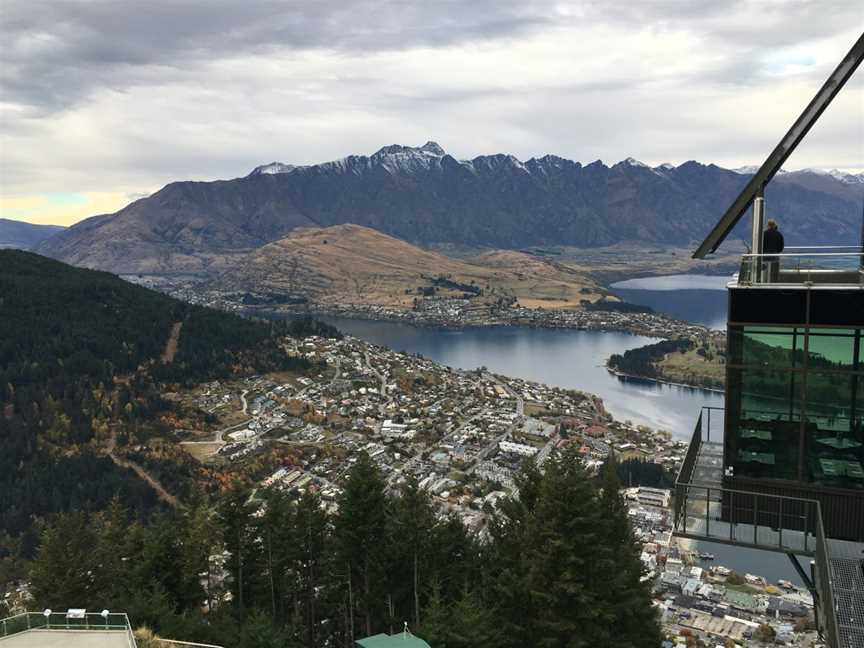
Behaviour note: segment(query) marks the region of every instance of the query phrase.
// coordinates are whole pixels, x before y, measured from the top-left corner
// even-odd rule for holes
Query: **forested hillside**
[[[4,546],[3,533],[19,536],[46,515],[67,510],[101,510],[115,495],[139,517],[158,505],[152,490],[129,470],[118,466],[106,456],[105,446],[117,431],[124,440],[132,428],[141,436],[166,433],[159,415],[174,406],[162,398],[164,382],[184,383],[259,371],[308,367],[305,360],[288,357],[277,343],[280,335],[291,333],[284,323],[260,323],[184,303],[104,273],[71,267],[34,254],[0,249],[0,447],[0,553]],[[179,335],[169,363],[165,355],[172,331]]]
[[[292,495],[269,489],[254,495],[239,487],[222,496],[214,516],[203,499],[187,511],[159,518],[148,526],[130,524],[128,513],[116,505],[97,515],[72,514],[60,517],[46,532],[31,575],[36,608],[62,609],[73,601],[86,601],[89,608],[127,609],[134,625],[146,625],[163,636],[241,648],[352,648],[356,639],[377,633],[401,631],[404,622],[434,648],[525,648],[538,647],[659,648],[661,635],[622,497],[613,462],[596,481],[571,451],[549,459],[542,473],[530,463],[522,473],[518,497],[504,501],[494,515],[488,542],[480,543],[456,517],[440,517],[425,491],[409,480],[397,494],[390,494],[375,464],[363,453],[347,477],[335,514],[326,512],[316,494]],[[208,557],[228,550],[227,577]]]

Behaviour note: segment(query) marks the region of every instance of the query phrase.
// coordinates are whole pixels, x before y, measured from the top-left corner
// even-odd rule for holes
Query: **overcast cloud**
[[[514,2],[495,0],[200,2],[165,1],[63,2],[1,0],[0,11],[0,215],[36,222],[69,222],[121,206],[127,197],[154,190],[171,180],[233,178],[269,161],[305,164],[374,151],[387,143],[420,144],[432,138],[459,159],[503,151],[526,159],[552,153],[587,163],[599,158],[610,164],[629,156],[654,164],[694,159],[730,167],[761,162],[864,29],[864,4],[859,0],[771,1]],[[864,168],[864,73],[860,70],[786,166]]]

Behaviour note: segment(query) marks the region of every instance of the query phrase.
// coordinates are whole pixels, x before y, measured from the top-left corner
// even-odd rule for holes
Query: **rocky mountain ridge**
[[[555,245],[594,247],[632,241],[654,244],[687,245],[702,239],[747,181],[747,175],[694,161],[651,167],[631,158],[609,167],[599,161],[586,165],[553,155],[523,161],[503,153],[459,161],[432,141],[418,147],[390,145],[369,156],[354,156],[306,167],[275,163],[256,168],[247,177],[213,182],[175,182],[113,214],[91,218],[41,244],[39,252],[75,264],[123,273],[210,273],[229,267],[238,256],[279,239],[298,227],[326,227],[349,223],[359,224],[418,245],[452,244],[495,249],[519,249],[530,246]],[[784,174],[769,186],[766,196],[768,215],[780,219],[789,242],[856,244],[859,240],[864,186],[841,181],[830,175],[802,172]]]

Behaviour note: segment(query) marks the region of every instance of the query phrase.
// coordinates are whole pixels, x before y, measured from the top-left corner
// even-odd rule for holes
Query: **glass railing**
[[[125,613],[93,613],[73,614],[66,612],[45,612],[27,612],[0,620],[0,640],[13,635],[35,630],[44,631],[48,630],[77,631],[109,631],[121,633],[125,633],[129,648],[138,648],[128,617]]]
[[[769,284],[790,285],[812,284],[847,285],[864,285],[864,271],[862,265],[864,258],[861,247],[836,247],[786,248],[782,254],[747,254],[743,255],[737,281],[739,285]]]

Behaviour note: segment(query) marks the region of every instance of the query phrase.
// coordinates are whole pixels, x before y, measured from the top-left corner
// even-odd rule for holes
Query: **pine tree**
[[[257,561],[257,548],[254,542],[252,515],[253,508],[248,502],[248,492],[238,484],[234,484],[230,490],[222,496],[217,515],[223,534],[225,547],[230,556],[227,566],[232,578],[230,586],[233,601],[241,622],[245,617],[254,579],[254,567]]]
[[[390,619],[392,623],[403,619],[412,618],[414,627],[420,626],[421,601],[424,597],[425,584],[429,578],[428,569],[430,544],[437,525],[436,515],[427,494],[420,489],[416,479],[411,476],[403,487],[400,495],[392,503],[389,524],[389,538],[392,566],[388,571],[390,584],[388,590],[396,616]]]
[[[606,524],[606,536],[604,544],[609,556],[605,561],[609,574],[607,585],[607,599],[614,615],[616,645],[622,648],[640,648],[647,645],[658,646],[662,639],[655,609],[651,605],[650,583],[642,581],[644,570],[639,549],[634,537],[627,513],[627,508],[620,494],[620,484],[616,459],[611,455],[604,468],[602,476],[601,504]]]
[[[128,512],[116,496],[107,509],[93,517],[91,522],[95,530],[96,543],[93,549],[94,590],[99,596],[98,600],[87,601],[88,606],[94,608],[124,609],[130,590],[128,568],[130,544],[130,524]]]
[[[65,609],[87,605],[95,592],[92,553],[96,540],[84,514],[75,513],[58,516],[53,525],[45,530],[40,548],[31,571],[31,592],[39,608]]]
[[[642,648],[660,646],[660,637],[647,586],[640,582],[642,571],[638,553],[616,482],[608,484],[601,493],[573,450],[547,460],[543,475],[530,465],[520,481],[519,497],[503,502],[490,527],[492,540],[487,571],[491,598],[500,604],[499,619],[506,632],[508,645],[580,648]]]
[[[324,583],[331,558],[332,550],[328,517],[322,509],[320,500],[317,495],[307,493],[303,495],[297,503],[295,521],[297,544],[297,561],[295,569],[300,581],[300,605],[302,612],[302,632],[305,646],[317,645],[318,635],[322,613],[319,607],[317,591]]]
[[[447,603],[441,598],[440,589],[435,585],[429,604],[424,613],[425,620],[418,634],[434,648],[474,648],[480,646],[498,646],[507,645],[505,634],[494,611],[480,601],[479,597],[471,592],[467,592],[451,603]]]
[[[365,636],[373,635],[375,631],[383,629],[385,593],[383,587],[386,572],[390,567],[386,553],[387,521],[387,499],[384,491],[385,485],[376,467],[366,453],[361,453],[350,471],[339,500],[339,511],[335,521],[334,534],[337,556],[337,569],[344,570],[348,597],[349,635],[353,642],[355,629],[354,612],[359,612],[362,630]]]

